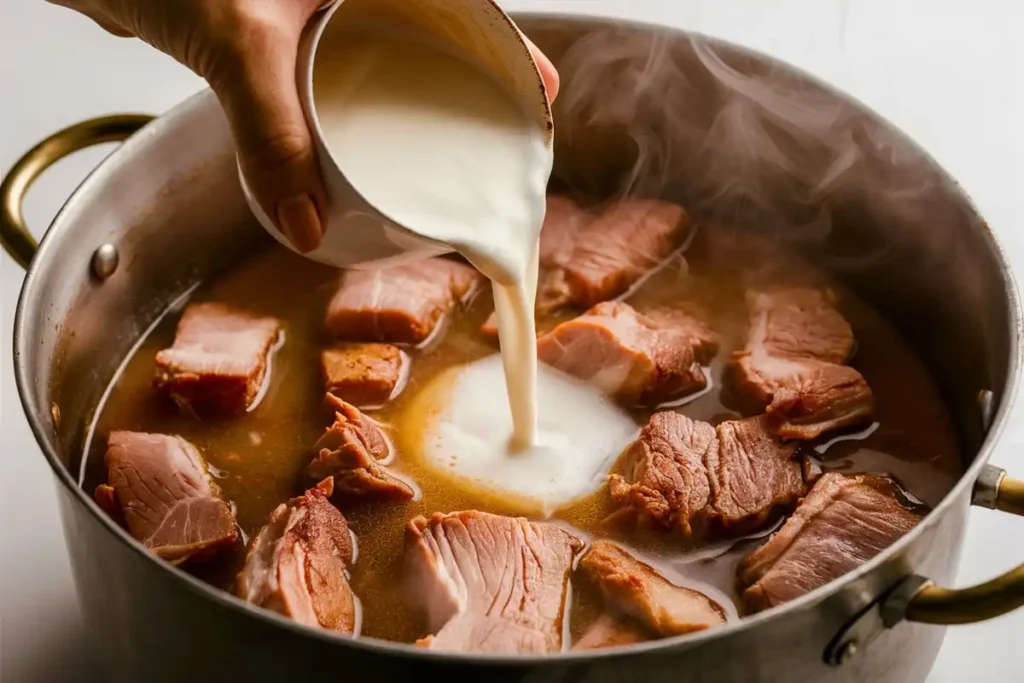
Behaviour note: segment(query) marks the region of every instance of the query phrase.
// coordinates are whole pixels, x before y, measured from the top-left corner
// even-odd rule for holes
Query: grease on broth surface
[[[332,343],[323,330],[324,311],[338,281],[338,273],[275,247],[196,289],[191,301],[221,301],[283,320],[286,343],[274,354],[269,390],[258,407],[236,421],[204,421],[175,412],[151,390],[154,354],[172,343],[179,314],[170,313],[139,346],[99,411],[95,440],[90,446],[84,486],[89,492],[104,479],[103,456],[107,433],[117,429],[177,434],[194,443],[207,460],[247,539],[256,533],[276,506],[309,486],[302,472],[313,456],[312,447],[333,418],[324,405],[319,353]],[[422,616],[410,607],[405,592],[403,552],[406,523],[416,515],[472,509],[512,515],[521,512],[515,504],[432,475],[430,469],[409,456],[415,449],[403,439],[400,419],[427,419],[428,405],[409,418],[419,393],[444,369],[494,354],[495,346],[478,331],[493,307],[486,291],[448,321],[446,330],[430,348],[412,351],[412,375],[402,395],[371,415],[389,427],[399,453],[391,466],[417,481],[424,495],[415,502],[354,504],[336,500],[359,539],[359,559],[351,569],[351,583],[363,606],[362,636],[409,642],[426,635]],[[852,325],[859,346],[851,362],[874,390],[877,427],[859,439],[835,442],[823,454],[805,446],[828,470],[890,472],[917,498],[934,507],[962,473],[952,421],[931,377],[896,331],[870,307],[845,289],[840,291],[840,310]],[[744,345],[747,316],[744,295],[751,259],[724,258],[711,240],[699,238],[686,257],[678,257],[650,277],[627,301],[639,305],[686,301],[700,306],[721,338],[721,349],[711,368],[714,389],[676,409],[690,417],[715,423],[753,413],[730,398],[723,372],[730,354]],[[734,566],[759,540],[700,549],[682,547],[677,539],[602,525],[610,509],[607,493],[602,490],[555,514],[555,518],[591,536],[609,537],[631,545],[668,570],[670,577],[721,600],[734,600]],[[211,584],[230,590],[245,554],[241,544],[210,565],[190,569]],[[570,628],[575,639],[597,614],[597,597],[587,585],[574,581]],[[571,315],[540,320],[542,333]],[[788,279],[798,270],[815,279],[815,272],[802,268],[781,268]],[[653,410],[633,411],[639,428]],[[777,256],[754,251],[753,262]],[[771,274],[759,273],[758,283],[773,282]]]

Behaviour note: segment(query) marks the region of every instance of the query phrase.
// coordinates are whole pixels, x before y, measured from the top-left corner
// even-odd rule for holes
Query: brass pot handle
[[[32,148],[19,159],[0,184],[0,244],[22,268],[28,269],[38,247],[38,243],[26,226],[22,211],[23,201],[30,187],[43,172],[57,161],[77,151],[103,143],[124,141],[152,120],[153,116],[137,114],[119,114],[82,121],[55,133]]]
[[[951,625],[973,623],[991,619],[1024,606],[1024,563],[996,578],[976,586],[960,589],[940,588],[930,581],[925,583],[906,605],[905,618],[910,621],[933,624]],[[1024,516],[1024,481],[1009,477],[1004,470],[989,465],[977,482],[974,498],[974,504],[1018,515]]]

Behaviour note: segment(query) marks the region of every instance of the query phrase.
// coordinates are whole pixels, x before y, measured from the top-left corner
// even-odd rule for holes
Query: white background
[[[1019,274],[1024,271],[1024,9],[1016,0],[525,0],[505,3],[513,9],[591,12],[666,23],[720,36],[769,52],[809,70],[857,96],[910,133],[939,159],[974,197],[1006,247]],[[23,274],[9,258],[0,255],[0,531],[0,617],[4,683],[95,680],[69,574],[50,473],[33,442],[13,386],[10,344],[14,309]],[[202,86],[196,78],[167,58],[134,41],[112,38],[74,13],[36,0],[0,0],[0,174],[30,145],[63,126],[86,117],[122,111],[163,112]],[[1024,612],[979,625],[951,628],[929,683],[1024,681]],[[1024,561],[1024,521],[984,510],[973,511],[958,584],[974,583]],[[84,152],[57,166],[31,193],[26,214],[37,231],[42,229],[79,180],[103,153]],[[1024,404],[1021,400],[993,461],[1024,477]]]

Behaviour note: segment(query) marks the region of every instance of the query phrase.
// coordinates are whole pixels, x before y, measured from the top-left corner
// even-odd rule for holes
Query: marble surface
[[[761,49],[797,64],[854,94],[909,132],[963,183],[1003,242],[1018,272],[1024,272],[1024,63],[1024,11],[1015,0],[836,0],[685,0],[524,0],[505,3],[513,9],[590,12],[684,26]],[[92,671],[90,645],[79,616],[56,509],[52,478],[32,439],[13,386],[10,345],[12,321],[22,274],[10,258],[0,256],[0,497],[2,501],[0,559],[0,677],[6,683],[97,680]],[[4,0],[0,13],[0,174],[29,146],[64,125],[92,116],[121,111],[163,112],[202,86],[200,81],[169,59],[134,41],[109,37],[84,18],[39,0]],[[1018,645],[1024,641],[1023,611],[982,624],[951,629],[928,683],[952,683],[966,680],[999,683],[1024,680]],[[1024,561],[1024,521],[984,510],[973,511],[957,584],[966,586]],[[25,211],[31,224],[41,231],[75,185],[105,153],[94,149],[61,162],[32,191]],[[1018,402],[1011,424],[992,461],[1024,476],[1024,402]]]

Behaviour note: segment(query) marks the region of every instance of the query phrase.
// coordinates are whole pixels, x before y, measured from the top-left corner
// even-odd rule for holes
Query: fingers
[[[232,129],[238,150],[240,166],[250,189],[261,208],[299,251],[307,252],[319,246],[323,231],[323,211],[326,202],[312,140],[300,103],[295,79],[299,25],[291,28],[270,24],[249,31],[237,54],[223,60],[208,78],[224,109]]]
[[[526,42],[532,54],[547,90],[549,101],[554,102],[558,94],[560,86],[560,77],[552,62],[533,42],[526,38]]]

